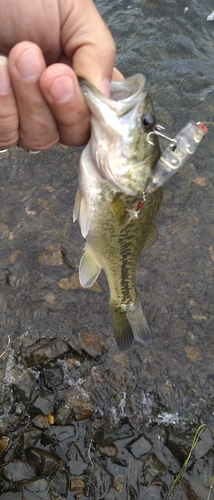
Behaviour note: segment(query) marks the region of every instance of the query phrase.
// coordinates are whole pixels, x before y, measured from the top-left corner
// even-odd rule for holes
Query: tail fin
[[[124,307],[119,306],[115,307],[115,305],[111,304],[111,308],[113,320],[113,326],[115,338],[119,349],[124,350],[128,349],[131,345],[134,339],[135,339],[141,342],[145,342],[150,340],[150,331],[139,300],[134,303],[125,305]]]

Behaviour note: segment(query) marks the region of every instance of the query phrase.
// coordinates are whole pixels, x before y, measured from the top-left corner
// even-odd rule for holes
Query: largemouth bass
[[[153,106],[146,89],[146,82],[143,75],[139,74],[122,81],[111,83],[111,95],[110,100],[85,80],[80,81],[81,88],[91,112],[91,137],[81,156],[79,175],[79,188],[76,196],[73,220],[79,219],[82,234],[86,241],[85,249],[80,262],[79,273],[80,284],[84,287],[91,287],[98,277],[102,268],[105,272],[110,290],[110,301],[115,339],[120,349],[127,349],[134,340],[145,341],[149,336],[149,330],[136,289],[136,266],[141,250],[147,248],[157,240],[158,235],[154,222],[162,200],[162,187],[147,195],[145,202],[143,194],[152,177],[152,173],[160,156],[158,139],[154,134],[153,145],[147,141],[147,135],[155,122]]]

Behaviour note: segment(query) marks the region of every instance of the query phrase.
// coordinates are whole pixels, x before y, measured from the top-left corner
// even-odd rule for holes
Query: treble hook
[[[153,134],[154,134],[163,138],[171,142],[169,146],[172,151],[174,151],[175,150],[177,146],[177,142],[176,139],[173,139],[162,133],[161,130],[165,130],[165,127],[157,124],[153,127],[152,131],[147,134],[147,142],[152,145],[154,146],[154,143],[150,140],[150,136]]]

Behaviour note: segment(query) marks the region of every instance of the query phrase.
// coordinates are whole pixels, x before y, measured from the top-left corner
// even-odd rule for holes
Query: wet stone
[[[134,485],[129,484],[127,488],[128,498],[131,500],[138,500],[139,496],[138,497],[138,492],[136,490],[133,486]]]
[[[38,414],[43,413],[44,415],[48,415],[48,414],[53,412],[54,396],[55,395],[42,389],[32,404],[29,409],[29,413]]]
[[[52,389],[52,390],[59,385],[63,383],[64,375],[63,376],[63,371],[61,366],[54,365],[52,364],[53,365],[48,365],[44,367],[43,368],[43,372],[44,382],[47,388]]]
[[[102,337],[98,334],[89,332],[83,333],[85,332],[81,332],[78,334],[78,338],[79,344],[82,350],[91,357],[94,358],[101,356],[103,354],[105,347],[105,342]]]
[[[94,437],[94,441],[98,444],[104,447],[105,446],[112,444],[118,437],[118,435],[114,428],[109,424],[108,423],[101,425],[95,432]]]
[[[138,459],[142,456],[148,454],[151,450],[152,446],[150,442],[142,435],[141,436],[141,437],[136,440],[129,443],[127,447],[131,452],[136,459]]]
[[[34,446],[41,437],[42,433],[42,431],[38,429],[32,427],[28,427],[21,435],[20,440],[20,446],[25,450],[30,447]]]
[[[46,429],[50,427],[50,425],[48,417],[44,415],[38,415],[36,418],[35,416],[33,422],[35,426],[41,429]]]
[[[66,391],[66,399],[62,405],[58,409],[55,415],[55,422],[58,424],[64,424],[68,423],[71,415],[77,421],[86,419],[92,417],[95,410],[95,403],[91,400],[90,395],[83,387],[81,384],[77,384],[71,389]],[[60,400],[60,393],[59,398]]]
[[[103,372],[101,369],[101,373],[103,377],[106,381],[108,383],[117,391],[124,391],[126,392],[132,388],[132,373],[126,367],[122,366],[118,366],[118,364],[115,366],[110,366],[106,369]]]
[[[23,497],[22,492],[8,492],[1,494],[1,500],[23,500]]]
[[[98,448],[100,453],[107,457],[112,458],[116,457],[118,453],[118,449],[116,445],[113,444],[109,446],[99,446]]]
[[[62,451],[66,454],[76,433],[76,429],[74,425],[64,426],[59,426],[53,425],[46,431],[42,438],[42,443],[46,444],[44,443],[50,444],[51,442],[58,443]]]
[[[29,401],[30,401],[36,388],[37,384],[37,378],[36,374],[33,370],[29,369],[25,371],[25,373],[17,378],[15,378],[15,380],[12,385],[14,394],[17,400],[25,404]]]
[[[28,462],[23,460],[14,460],[13,462],[9,463],[3,468],[2,473],[5,478],[13,482],[24,482],[30,480],[35,476],[36,472],[36,470],[34,466]]]
[[[70,487],[71,491],[83,491],[84,487],[85,487],[85,483],[84,483],[83,479],[82,479],[79,477],[73,476],[71,479],[71,483]]]
[[[66,353],[70,349],[67,343],[63,341],[52,341],[41,345],[35,344],[37,345],[30,346],[22,352],[22,356],[25,360],[28,366],[30,367],[34,366],[38,364],[43,364],[51,361],[61,356]]]
[[[123,491],[124,483],[124,476],[120,475],[119,475],[114,478],[114,480],[113,489],[120,493]]]
[[[158,458],[153,452],[143,463],[143,464],[139,477],[139,482],[143,485],[147,487],[151,485],[156,481],[166,472],[167,468]]]
[[[5,452],[7,448],[10,441],[10,437],[6,436],[1,436],[0,439],[0,454],[4,452],[4,450]]]
[[[56,469],[59,462],[59,458],[54,454],[53,453],[40,448],[32,447],[33,448],[28,448],[26,452],[27,459],[34,463],[37,469],[39,475],[40,474],[44,475],[49,475]]]
[[[103,467],[98,464],[93,462],[88,468],[86,473],[85,482],[85,495],[91,499],[95,500],[99,500],[103,498],[108,494],[109,490],[113,484],[113,476]]]
[[[66,498],[67,498],[68,494],[69,484],[69,477],[67,472],[65,471],[59,470],[51,482],[51,492],[57,494],[59,494]]]
[[[86,468],[87,467],[86,462],[80,450],[76,444],[72,443],[69,450],[67,454],[68,464],[71,476],[72,475],[81,475]]]
[[[194,449],[194,456],[197,460],[198,459],[202,457],[212,448],[214,443],[213,440],[211,433],[208,428],[202,432],[199,440],[196,445]]]
[[[39,479],[32,482],[23,489],[24,500],[52,500],[49,491],[49,482],[45,479]]]
[[[172,429],[168,428],[167,435],[166,446],[171,452],[174,456],[183,461],[186,460],[187,457],[191,448],[192,442],[194,435],[194,433],[183,432],[176,433],[176,429]]]

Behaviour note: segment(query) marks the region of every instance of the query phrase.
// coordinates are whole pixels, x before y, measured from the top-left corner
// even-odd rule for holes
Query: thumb
[[[72,66],[77,76],[85,78],[92,84],[98,88],[108,96],[109,90],[109,83],[111,79],[115,60],[116,50],[114,41],[107,27],[98,12],[92,0],[73,0],[69,2],[64,2],[63,0],[59,0],[61,24],[61,42],[62,48],[66,55],[72,63]]]

